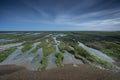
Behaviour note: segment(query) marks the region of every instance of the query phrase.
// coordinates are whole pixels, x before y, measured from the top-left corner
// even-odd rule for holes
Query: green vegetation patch
[[[66,45],[64,42],[60,42],[59,46],[58,46],[60,51],[63,53],[64,53],[66,49],[68,52],[74,53],[71,51],[73,51],[70,47],[70,45],[66,43]]]
[[[87,43],[86,44],[86,45],[101,51],[107,55],[111,57],[115,57],[119,59],[120,57],[120,46],[119,42],[115,41],[111,42],[107,41],[101,41],[101,42]]]
[[[111,56],[115,57],[120,58],[120,45],[114,42],[104,42],[104,47],[106,48],[102,50],[103,52],[110,56]]]
[[[63,53],[64,53],[65,47],[65,43],[64,42],[60,42],[59,46],[58,46],[60,51]]]
[[[0,62],[2,62],[4,60],[12,53],[16,50],[16,47],[11,47],[13,48],[10,48],[4,51],[0,51]]]
[[[50,54],[56,52],[56,50],[55,45],[51,44],[47,44],[49,45],[43,46],[43,50],[44,56],[48,56]]]
[[[69,44],[66,44],[65,46],[65,50],[69,52],[70,53],[74,54],[75,52],[72,48],[71,49]]]
[[[23,53],[24,52],[25,52],[31,49],[32,47],[33,42],[29,41],[30,42],[25,42],[23,45],[25,46],[21,49]]]
[[[38,67],[38,71],[45,70],[47,66],[47,61],[46,57],[43,57],[40,62],[41,64],[39,68]]]
[[[56,51],[55,56],[57,57],[56,62],[57,65],[61,67],[64,67],[64,63],[63,62],[64,57],[61,53],[57,53]]]
[[[41,46],[39,46],[43,48],[43,55],[46,56],[47,56],[52,53],[56,52],[56,49],[54,44],[53,43],[55,42],[51,41],[47,42],[46,41],[44,38],[41,42]]]

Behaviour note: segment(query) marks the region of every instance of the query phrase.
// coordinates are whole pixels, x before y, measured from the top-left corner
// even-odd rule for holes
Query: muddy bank
[[[88,65],[82,64],[77,67],[74,67],[70,65],[65,65],[65,67],[63,68],[57,68],[49,70],[41,71],[42,72],[35,71],[31,71],[24,69],[23,69],[16,71],[11,72],[10,70],[14,68],[15,70],[18,69],[13,67],[17,67],[19,66],[15,66],[9,67],[9,64],[8,66],[7,64],[8,67],[5,67],[4,70],[1,68],[4,68],[0,66],[0,73],[2,69],[2,73],[4,71],[6,71],[6,76],[4,72],[4,76],[3,74],[0,74],[0,80],[120,80],[120,73],[111,72],[109,71],[101,70],[95,67]],[[7,73],[12,72],[9,74]]]
[[[26,68],[21,66],[13,65],[15,64],[12,64],[8,65],[0,65],[0,76],[5,75],[7,75],[18,71],[25,70],[26,70]]]

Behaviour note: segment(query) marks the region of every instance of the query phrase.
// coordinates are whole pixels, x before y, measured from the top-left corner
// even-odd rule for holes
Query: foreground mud
[[[89,65],[83,64],[78,65],[80,66],[74,67],[71,65],[65,65],[65,67],[63,68],[57,68],[49,70],[41,71],[42,72],[34,71],[30,71],[23,67],[12,65],[5,65],[0,66],[0,80],[120,80],[120,73],[113,72],[104,70],[101,70],[95,67]]]

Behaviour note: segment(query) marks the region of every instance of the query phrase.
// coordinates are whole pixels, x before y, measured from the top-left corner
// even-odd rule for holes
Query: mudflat
[[[98,68],[94,67],[90,65],[85,64],[81,64],[76,67],[73,67],[70,63],[69,65],[65,65],[65,67],[61,68],[57,67],[59,68],[49,69],[51,70],[37,71],[31,71],[23,67],[14,65],[1,65],[0,68],[0,80],[120,80],[120,72],[114,72],[106,70],[102,70]]]

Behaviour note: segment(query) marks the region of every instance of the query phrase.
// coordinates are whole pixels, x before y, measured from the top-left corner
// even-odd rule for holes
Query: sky
[[[21,31],[34,31],[75,31],[73,30],[78,31],[120,31],[120,0],[0,0],[0,31],[16,31],[14,30]]]

